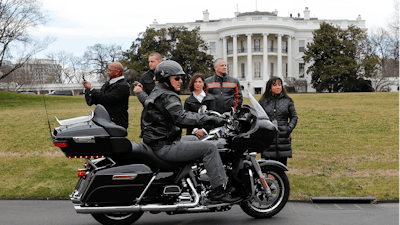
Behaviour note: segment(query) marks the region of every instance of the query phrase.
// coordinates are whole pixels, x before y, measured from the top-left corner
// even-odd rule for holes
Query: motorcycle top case
[[[107,156],[126,153],[132,151],[132,143],[125,137],[113,137],[102,127],[97,125],[91,121],[89,122],[76,124],[65,126],[56,127],[53,132],[52,137],[52,141],[56,143],[66,143],[63,145],[59,145],[61,149],[67,157],[84,157]]]

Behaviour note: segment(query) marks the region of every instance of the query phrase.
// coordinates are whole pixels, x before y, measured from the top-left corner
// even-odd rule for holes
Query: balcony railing
[[[263,52],[263,48],[253,48],[251,49],[253,53],[261,53]],[[270,52],[275,53],[279,52],[278,51],[278,48],[269,48],[268,47],[267,52],[272,53]],[[247,49],[245,48],[239,48],[238,50],[237,48],[237,53],[247,53]],[[282,48],[282,53],[288,53],[288,49],[286,48]],[[233,50],[227,50],[227,53],[228,55],[233,54]]]
[[[247,49],[245,48],[239,48],[238,51],[238,53],[246,53],[247,51]]]

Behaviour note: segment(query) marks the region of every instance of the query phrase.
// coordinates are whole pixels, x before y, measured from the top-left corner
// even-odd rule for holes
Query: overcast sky
[[[192,22],[203,19],[203,11],[208,9],[211,20],[234,17],[234,13],[238,8],[238,12],[266,11],[271,12],[276,9],[280,17],[287,17],[291,12],[294,16],[300,13],[302,18],[305,7],[309,8],[311,17],[316,17],[320,19],[346,19],[355,20],[359,14],[366,23],[367,28],[380,27],[386,27],[386,21],[393,12],[393,0],[368,1],[364,0],[283,0],[279,1],[253,0],[202,0],[198,1],[182,0],[173,0],[169,1],[163,0],[113,0],[109,1],[101,0],[42,0],[44,10],[49,14],[50,22],[44,27],[40,27],[32,33],[34,36],[43,37],[47,35],[55,36],[59,39],[45,51],[37,55],[37,59],[44,57],[44,53],[62,50],[73,53],[77,56],[81,56],[87,47],[98,43],[105,44],[114,44],[122,45],[123,49],[127,51],[140,32],[142,32],[156,19],[159,24],[178,22]]]

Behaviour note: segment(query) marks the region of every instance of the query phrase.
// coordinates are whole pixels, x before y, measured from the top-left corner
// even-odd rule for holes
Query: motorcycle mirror
[[[202,105],[198,110],[198,113],[202,113],[201,114],[206,112],[207,110],[207,106],[206,105]]]

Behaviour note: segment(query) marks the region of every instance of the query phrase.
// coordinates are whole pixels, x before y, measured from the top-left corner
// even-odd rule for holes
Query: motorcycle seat
[[[152,168],[159,169],[174,169],[178,168],[184,164],[186,162],[175,162],[165,161],[157,156],[149,146],[142,142],[140,143],[136,142],[132,142],[132,152],[130,157],[132,157],[139,160],[147,165],[151,166]]]
[[[94,116],[92,120],[93,122],[102,127],[113,137],[123,137],[127,136],[127,131],[124,127],[117,125],[111,121],[111,119],[107,111],[103,105],[98,104],[95,108],[94,112]]]

